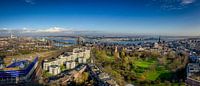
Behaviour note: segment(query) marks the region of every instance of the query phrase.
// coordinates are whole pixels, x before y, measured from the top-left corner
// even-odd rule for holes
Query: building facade
[[[51,65],[49,68],[49,73],[54,74],[52,75],[56,75],[60,73],[61,71],[60,70],[60,66],[56,65]]]
[[[25,69],[19,70],[10,70],[0,71],[0,84],[13,84],[24,83],[28,81],[29,79],[30,81],[30,78],[36,68],[38,64],[38,57],[37,57],[33,60],[34,61],[30,63]]]
[[[55,65],[61,66],[64,65],[66,66],[66,69],[70,69],[75,68],[76,64],[76,62],[79,63],[86,63],[87,61],[90,57],[90,49],[89,49],[85,47],[81,48],[74,48],[72,52],[67,52],[61,55],[56,58],[52,58],[50,59],[44,60],[43,65],[43,70],[49,71],[50,73],[50,66]]]

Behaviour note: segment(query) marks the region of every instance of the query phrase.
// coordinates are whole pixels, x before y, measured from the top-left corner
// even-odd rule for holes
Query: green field
[[[168,70],[163,70],[159,71],[155,70],[157,71],[150,71],[145,74],[146,75],[146,79],[152,81],[154,81],[158,78],[163,76],[164,75],[169,75],[164,77],[170,77],[170,75],[168,74],[170,74]]]
[[[157,66],[153,69],[152,70],[151,66],[156,64],[157,62],[154,60],[144,60],[138,59],[140,60],[136,60],[133,62],[134,64],[135,65],[139,68],[133,70],[136,71],[138,77],[142,75],[144,75],[146,80],[154,81],[159,78],[162,77],[170,77],[170,73],[169,71],[164,68],[166,67],[155,65]]]
[[[135,62],[134,60],[134,64],[139,67],[144,68],[149,68],[151,65],[157,63],[155,61],[151,60],[146,61],[140,60],[136,60]]]

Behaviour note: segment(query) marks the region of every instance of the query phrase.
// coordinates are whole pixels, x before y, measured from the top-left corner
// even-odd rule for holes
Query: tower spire
[[[158,43],[161,43],[161,40],[159,35],[159,38]]]

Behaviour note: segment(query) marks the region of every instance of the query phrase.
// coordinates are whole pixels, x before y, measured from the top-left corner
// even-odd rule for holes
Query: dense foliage
[[[127,83],[133,83],[137,85],[164,85],[172,85],[170,84],[176,85],[181,84],[181,83],[184,79],[185,74],[184,73],[184,69],[187,62],[187,55],[182,53],[169,52],[168,54],[164,55],[162,55],[156,52],[140,51],[134,51],[130,53],[127,53],[125,49],[120,50],[122,51],[117,52],[113,52],[113,50],[106,49],[100,48],[94,48],[93,51],[93,57],[95,57],[95,62],[98,66],[102,66],[105,72],[109,73],[120,85],[123,85]]]

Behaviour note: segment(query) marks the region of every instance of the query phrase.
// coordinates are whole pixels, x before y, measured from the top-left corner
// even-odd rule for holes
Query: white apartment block
[[[68,61],[64,64],[66,65],[66,69],[72,69],[76,67],[76,62],[72,61]]]
[[[60,70],[60,66],[56,65],[51,65],[49,68],[49,73],[54,74],[52,75],[56,75],[60,73],[61,71]]]
[[[86,63],[87,62],[86,58],[84,58],[80,57],[79,59],[78,57],[78,63]]]
[[[50,66],[52,65],[56,65],[60,66],[64,64],[67,66],[70,68],[75,68],[74,67],[74,64],[76,60],[78,60],[78,63],[86,63],[87,61],[90,57],[90,49],[89,49],[85,47],[83,48],[74,48],[72,52],[68,52],[59,56],[57,57],[59,58],[47,59],[49,60],[44,60],[43,65],[43,70],[50,71]],[[71,62],[70,61],[74,62],[74,63],[70,63],[70,66],[68,65],[69,63],[67,63],[67,65],[66,64],[66,62]],[[71,65],[72,64],[72,67]]]

